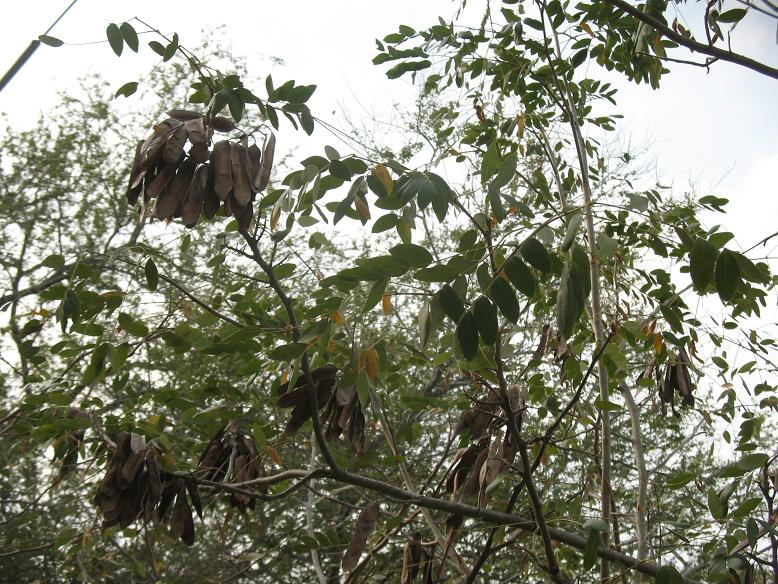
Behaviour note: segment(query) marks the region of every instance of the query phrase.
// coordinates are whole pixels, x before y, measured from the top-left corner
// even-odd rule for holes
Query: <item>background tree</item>
[[[346,155],[329,146],[265,182],[273,159],[271,131],[312,130],[316,121],[306,104],[316,88],[267,78],[260,98],[247,79],[185,49],[174,36],[150,47],[178,67],[149,83],[166,97],[151,117],[174,108],[141,145],[132,144],[152,122],[118,120],[104,99],[85,104],[68,99],[60,127],[45,119],[34,132],[9,137],[3,150],[7,208],[2,209],[9,345],[17,348],[4,373],[3,536],[10,579],[37,577],[163,581],[260,579],[321,581],[571,579],[768,580],[778,574],[773,516],[773,459],[767,430],[775,398],[770,379],[773,341],[748,323],[759,317],[773,281],[767,265],[737,251],[728,232],[703,226],[702,211],[721,212],[727,202],[714,196],[680,199],[641,178],[631,153],[610,154],[604,136],[617,126],[614,88],[580,73],[588,59],[658,86],[664,57],[634,50],[642,37],[636,20],[608,15],[602,7],[504,2],[498,15],[487,8],[479,27],[441,22],[422,32],[404,26],[378,43],[377,64],[390,63],[389,79],[411,74],[423,90],[411,121],[411,148],[371,143]],[[110,25],[107,37],[115,53],[138,45],[132,24]],[[723,305],[723,321],[696,309],[695,298],[715,295]],[[185,63],[195,75],[186,97],[203,111],[181,111]],[[140,203],[140,221],[126,207],[127,164],[137,150],[127,197]],[[720,438],[733,446],[726,456],[711,456]],[[341,228],[360,223],[371,230],[350,237]],[[748,357],[730,358],[735,346]]]

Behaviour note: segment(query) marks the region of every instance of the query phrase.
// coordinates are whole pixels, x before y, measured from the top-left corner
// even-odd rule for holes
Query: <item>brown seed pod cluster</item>
[[[641,375],[640,379],[655,379],[657,383],[658,393],[662,406],[662,411],[666,414],[666,404],[670,405],[674,415],[679,415],[675,409],[675,398],[676,391],[681,397],[681,405],[687,407],[693,407],[695,403],[693,392],[694,388],[689,371],[691,360],[685,348],[681,347],[678,351],[675,359],[671,359],[665,366],[663,374],[656,365],[656,357],[652,359]]]
[[[500,472],[514,461],[517,450],[511,432],[506,431],[503,439],[501,429],[506,423],[504,415],[500,415],[500,398],[495,390],[490,390],[485,398],[476,401],[472,407],[463,412],[454,431],[456,436],[468,431],[473,444],[457,452],[447,477],[446,485],[447,491],[464,499],[476,500],[479,507],[483,507],[488,500],[487,489],[495,480]],[[513,423],[521,425],[524,403],[519,386],[515,385],[507,391]]]
[[[200,478],[215,482],[223,482],[240,483],[256,479],[264,476],[264,464],[255,441],[252,437],[241,430],[241,421],[234,422],[219,430],[208,443],[200,457],[195,475]],[[248,509],[255,509],[256,498],[237,492],[230,493],[229,504],[243,513]],[[259,490],[264,493],[268,492],[266,487],[260,485]]]
[[[223,117],[207,117],[200,113],[186,110],[172,110],[167,112],[169,118],[154,126],[152,135],[137,144],[126,196],[129,203],[134,205],[142,195],[144,207],[155,199],[154,216],[159,219],[179,218],[188,227],[196,226],[201,213],[209,220],[218,213],[223,203],[226,216],[234,216],[243,230],[249,228],[253,215],[253,202],[257,193],[266,188],[272,168],[276,138],[271,132],[261,148],[255,144],[248,146],[248,136],[235,140],[218,140],[211,148],[214,131],[229,132],[235,129],[234,123]]]
[[[99,486],[95,502],[104,516],[103,528],[118,525],[124,529],[140,518],[145,522],[153,521],[158,525],[164,521],[167,512],[174,500],[173,511],[170,521],[170,531],[188,545],[194,544],[194,523],[187,495],[201,518],[202,508],[197,484],[192,480],[175,476],[162,470],[160,450],[154,444],[147,444],[143,436],[134,433],[120,432],[116,440],[116,448],[109,461],[105,476]]]
[[[317,402],[321,413],[320,418],[326,429],[325,437],[329,440],[336,439],[346,432],[346,440],[355,451],[362,452],[365,442],[365,420],[355,385],[343,386],[337,383],[338,367],[328,363],[310,372],[317,389]],[[281,394],[276,403],[280,408],[293,408],[284,432],[284,436],[290,436],[297,432],[312,415],[309,387],[303,376],[300,376],[290,391],[288,382],[280,385],[277,392]]]

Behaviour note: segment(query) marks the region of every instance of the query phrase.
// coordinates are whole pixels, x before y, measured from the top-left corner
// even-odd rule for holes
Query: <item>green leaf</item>
[[[467,360],[471,360],[478,352],[478,329],[475,317],[468,311],[464,313],[458,325],[456,332],[458,342],[464,355]]]
[[[48,46],[54,47],[58,47],[63,46],[64,42],[58,38],[46,35],[41,35],[37,38],[40,42]]]
[[[128,82],[121,86],[116,92],[114,98],[121,96],[128,97],[135,93],[138,87],[138,82]]]
[[[715,278],[718,294],[722,301],[726,302],[733,299],[740,280],[740,272],[737,260],[731,251],[725,249],[721,253],[715,265]]]
[[[500,189],[509,183],[513,178],[516,172],[518,159],[515,154],[511,154],[504,159],[500,165],[496,175],[492,181],[491,186],[496,189]]]
[[[415,279],[426,282],[447,282],[452,280],[457,277],[461,273],[459,268],[455,266],[445,265],[440,264],[420,269],[414,273],[414,277]]]
[[[177,33],[174,33],[171,42],[165,47],[163,55],[163,60],[164,62],[168,61],[172,59],[178,49],[179,45],[179,38]]]
[[[132,51],[137,53],[139,46],[138,36],[133,26],[126,22],[124,22],[119,27],[123,40]]]
[[[737,467],[747,472],[749,472],[762,467],[769,458],[767,454],[761,453],[754,453],[746,455],[737,462]]]
[[[579,264],[571,262],[565,264],[560,280],[560,286],[557,294],[556,309],[557,323],[560,333],[566,338],[570,337],[579,318],[584,309],[585,295],[585,278]]]
[[[331,175],[342,180],[347,181],[351,180],[352,174],[348,167],[344,163],[337,159],[330,161],[329,167],[329,171]]]
[[[459,322],[465,311],[463,301],[451,285],[447,284],[441,288],[437,295],[443,309],[446,314],[455,324]]]
[[[121,56],[124,44],[124,40],[121,32],[119,28],[116,24],[112,23],[107,26],[106,35],[109,43],[112,49],[117,56]]]
[[[715,519],[723,519],[726,515],[726,510],[715,490],[712,489],[707,492],[707,505],[712,517]]]
[[[148,287],[151,291],[155,291],[157,288],[159,280],[159,275],[157,267],[155,263],[152,258],[149,258],[145,265],[145,275]]]
[[[713,279],[714,275],[714,269],[718,252],[716,248],[708,241],[704,238],[698,237],[695,242],[690,255],[690,274],[694,288],[698,291],[703,291]]]
[[[583,566],[584,570],[587,571],[591,569],[595,564],[597,560],[597,552],[601,541],[600,532],[594,529],[590,529],[588,535],[584,551]]]
[[[150,41],[148,44],[149,48],[150,48],[161,57],[164,56],[165,52],[165,48],[160,42],[156,41]]]
[[[754,546],[758,543],[759,535],[759,528],[758,524],[754,518],[749,518],[746,523],[746,531],[749,544],[752,548]]]
[[[58,270],[62,268],[65,263],[65,259],[62,255],[58,254],[53,254],[46,257],[41,263],[42,266]]]
[[[537,283],[535,277],[531,271],[521,259],[516,256],[512,256],[504,264],[503,269],[506,275],[517,290],[526,296],[531,297],[535,294],[537,287]]]
[[[389,278],[385,278],[376,281],[369,292],[363,307],[363,311],[369,311],[374,307],[382,300],[384,292],[389,281]]]
[[[757,497],[755,498],[751,498],[744,501],[732,512],[732,516],[736,518],[744,517],[748,515],[756,509],[761,504],[762,499]]]
[[[305,352],[307,345],[303,343],[291,343],[288,344],[277,346],[268,353],[268,357],[274,360],[281,361],[290,361],[299,358]]]
[[[524,259],[533,267],[543,272],[551,272],[552,268],[551,260],[549,255],[542,243],[537,238],[529,238],[521,245],[521,253]]]
[[[142,337],[146,337],[149,333],[148,327],[140,321],[136,320],[130,315],[126,313],[119,313],[118,318],[118,323],[123,330],[132,336],[141,338]]]
[[[425,69],[431,66],[431,62],[427,59],[419,61],[408,61],[400,63],[388,70],[386,74],[389,79],[396,79],[408,72],[413,72]]]
[[[675,567],[668,565],[662,565],[659,569],[655,577],[654,584],[684,584],[684,579]]]
[[[521,311],[517,297],[510,285],[499,276],[493,280],[489,289],[489,294],[504,316],[513,323],[517,323],[520,315]]]
[[[356,382],[357,393],[359,401],[363,409],[368,408],[370,401],[370,382],[366,370],[363,369],[358,372]]]
[[[479,334],[487,345],[492,345],[497,341],[498,327],[498,317],[496,308],[489,299],[484,296],[480,296],[473,304],[472,308]]]
[[[399,219],[395,213],[389,213],[378,218],[375,222],[372,228],[372,233],[379,233],[393,228],[396,226]]]
[[[410,243],[397,245],[391,248],[389,252],[392,256],[409,266],[417,268],[423,268],[429,265],[434,259],[431,253],[425,247]]]
[[[740,21],[747,13],[747,9],[743,8],[734,8],[720,14],[716,20],[723,23],[732,23]]]
[[[686,472],[675,475],[666,481],[666,486],[671,489],[677,489],[682,487],[691,482],[695,479],[696,473]]]

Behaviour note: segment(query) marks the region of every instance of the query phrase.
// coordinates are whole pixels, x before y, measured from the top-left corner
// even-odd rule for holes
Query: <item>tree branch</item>
[[[664,23],[642,11],[624,0],[597,0],[608,4],[620,11],[624,12],[649,25],[662,35],[693,52],[704,54],[728,62],[739,65],[771,78],[778,79],[778,70],[765,64],[740,54],[711,45],[698,42],[692,39],[688,39],[676,32]]]

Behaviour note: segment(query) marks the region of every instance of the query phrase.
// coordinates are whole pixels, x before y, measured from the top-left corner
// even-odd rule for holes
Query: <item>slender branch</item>
[[[711,44],[705,44],[683,36],[659,20],[651,16],[624,0],[598,0],[632,16],[644,23],[649,25],[662,35],[693,52],[697,52],[718,59],[742,66],[773,79],[778,79],[778,69],[740,54],[717,47]]]
[[[646,518],[647,502],[648,477],[642,444],[640,422],[640,413],[631,391],[625,382],[620,387],[630,418],[632,433],[632,444],[638,475],[638,487],[635,505],[635,525],[637,544],[637,558],[642,561],[648,558],[648,531]],[[636,572],[633,576],[633,584],[641,584],[643,580],[642,575]]]
[[[306,527],[308,535],[313,538],[315,537],[314,533],[313,520],[314,494],[313,490],[309,489],[307,493],[306,504]],[[312,548],[310,551],[313,567],[320,584],[327,584],[327,580],[322,568],[317,548]],[[316,461],[316,445],[315,436],[312,436],[311,445],[311,453],[310,460],[311,470],[314,469]],[[311,478],[311,487],[314,487],[314,482]]]
[[[251,250],[254,260],[268,276],[269,282],[287,312],[294,341],[298,340],[301,334],[292,302],[281,285],[273,269],[272,265],[265,261],[259,248],[257,239],[244,230],[240,230],[241,234]],[[317,395],[317,385],[312,376],[310,368],[310,363],[307,351],[302,354],[301,362],[303,377],[309,387],[312,410],[311,418],[316,441],[327,464],[334,470],[338,471],[339,467],[329,447],[323,434],[319,417],[319,407]]]

